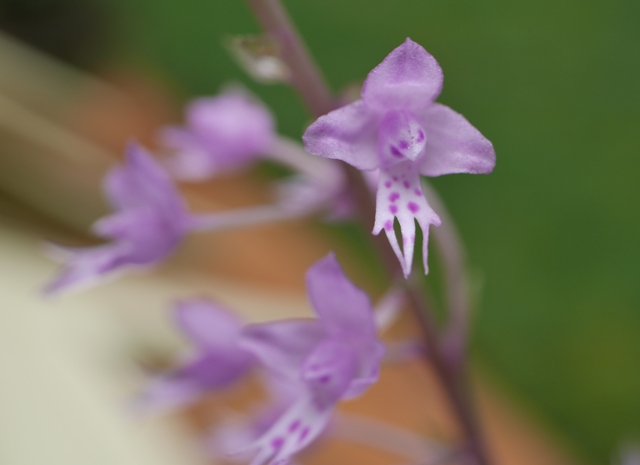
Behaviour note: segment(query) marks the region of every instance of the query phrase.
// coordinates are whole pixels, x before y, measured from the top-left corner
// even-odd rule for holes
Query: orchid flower
[[[260,159],[269,159],[292,168],[296,174],[290,178],[276,184],[276,203],[267,206],[255,207],[201,217],[195,224],[198,229],[218,229],[292,218],[319,211],[324,213],[328,219],[343,219],[351,213],[351,206],[346,193],[346,181],[340,167],[330,160],[319,160],[306,153],[301,144],[276,133],[273,118],[269,110],[246,92],[239,90],[234,90],[215,97],[199,98],[188,105],[186,111],[186,122],[184,127],[168,126],[161,131],[160,138],[165,146],[174,152],[166,163],[170,171],[179,179],[189,181],[201,181],[229,171],[245,168]]]
[[[440,218],[431,208],[423,194],[419,175],[434,176],[456,173],[486,174],[492,171],[495,164],[495,154],[492,144],[462,116],[444,105],[434,102],[442,88],[443,76],[441,68],[434,58],[418,44],[408,39],[370,72],[362,87],[361,99],[318,118],[306,131],[303,137],[306,151],[317,156],[344,161],[361,170],[379,170],[376,212],[373,234],[378,234],[384,229],[389,241],[401,264],[405,278],[411,273],[415,236],[415,220],[423,231],[423,258],[425,273],[428,273],[427,252],[429,225],[440,225]],[[396,218],[401,229],[402,249],[398,241],[394,228]]]
[[[183,406],[193,402],[210,392],[228,388],[244,376],[255,364],[255,357],[239,345],[242,323],[233,313],[217,303],[204,299],[192,299],[177,303],[175,310],[175,320],[178,326],[194,346],[194,350],[173,370],[156,378],[133,402],[135,410],[143,412],[168,410]]]
[[[266,432],[248,448],[257,452],[251,465],[284,464],[295,454],[307,446],[324,430],[338,401],[356,398],[378,379],[379,369],[384,352],[384,346],[378,338],[371,304],[366,294],[347,279],[333,255],[329,255],[312,266],[307,273],[307,286],[310,299],[319,319],[310,321],[292,320],[248,326],[243,332],[241,344],[255,355],[270,371],[300,386],[299,393],[290,406]]]
[[[207,448],[214,457],[228,459],[231,452],[245,449],[262,436],[279,418],[293,403],[296,398],[303,393],[305,386],[299,382],[292,382],[287,377],[277,376],[263,376],[270,399],[267,403],[261,404],[249,414],[238,415],[213,428],[207,442]],[[377,332],[382,334],[397,320],[404,301],[404,292],[398,287],[393,287],[385,293],[375,307],[373,316]],[[416,341],[406,341],[400,348],[396,343],[388,347],[383,361],[399,362],[415,358]],[[246,457],[233,454],[233,458],[242,463]],[[388,354],[394,354],[392,359],[388,358]]]
[[[181,195],[168,175],[146,150],[134,143],[130,143],[126,151],[124,164],[113,169],[107,174],[104,184],[104,192],[116,213],[96,221],[92,228],[96,235],[113,241],[105,245],[83,248],[50,247],[52,257],[66,265],[63,270],[44,290],[50,294],[91,284],[107,275],[133,267],[145,267],[158,263],[174,250],[188,230],[190,218]]]
[[[240,168],[269,152],[276,137],[273,118],[267,108],[242,91],[231,91],[216,97],[199,98],[190,103],[186,110],[186,124],[184,128],[172,126],[167,127],[161,132],[160,137],[166,146],[175,150],[175,154],[168,162],[170,169],[179,179],[196,181],[206,179],[220,172]]]

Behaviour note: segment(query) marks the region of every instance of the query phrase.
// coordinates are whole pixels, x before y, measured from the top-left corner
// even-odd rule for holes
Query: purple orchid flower
[[[256,362],[254,356],[240,345],[240,338],[243,324],[233,313],[217,303],[204,299],[192,299],[177,303],[175,310],[175,320],[178,326],[192,343],[195,350],[173,370],[156,378],[134,401],[135,410],[143,412],[168,410],[184,406],[195,401],[210,392],[227,388],[246,375]]]
[[[66,265],[63,270],[44,290],[50,294],[91,284],[109,274],[129,268],[153,265],[163,259],[174,250],[190,227],[190,218],[180,193],[162,167],[139,145],[131,142],[126,151],[125,163],[111,170],[105,178],[104,190],[116,213],[97,221],[92,228],[97,235],[113,241],[105,245],[85,248],[71,248],[51,246],[52,257]]]
[[[272,205],[250,208],[210,215],[201,215],[194,227],[203,230],[220,229],[299,217],[321,211],[331,220],[342,219],[351,215],[351,207],[346,194],[346,180],[340,168],[333,161],[317,159],[306,153],[300,143],[278,135],[271,115],[267,108],[243,91],[235,90],[213,97],[196,99],[188,105],[186,112],[186,124],[184,128],[170,126],[161,130],[161,138],[165,146],[175,152],[166,162],[169,169],[177,178],[190,181],[201,181],[228,171],[246,167],[259,159],[269,159],[285,165],[295,171],[296,175],[276,184],[276,202]]]
[[[242,167],[271,151],[276,136],[273,118],[267,108],[250,97],[247,93],[238,90],[222,94],[216,97],[198,98],[188,105],[186,112],[186,124],[184,128],[171,126],[164,129],[160,137],[166,146],[175,150],[176,154],[169,160],[168,165],[172,172],[180,179],[195,181],[204,180],[223,171],[228,171]]]
[[[372,234],[379,234],[383,228],[401,263],[405,277],[410,274],[413,257],[416,219],[424,234],[423,255],[425,273],[428,273],[427,258],[428,227],[440,224],[440,218],[430,207],[422,191],[419,175],[434,176],[456,173],[486,174],[494,170],[495,154],[492,144],[462,116],[444,105],[434,102],[442,88],[443,76],[441,68],[434,58],[418,44],[409,39],[393,51],[367,76],[361,92],[362,99],[322,116],[307,129],[303,137],[306,151],[314,155],[344,161],[361,170],[379,170],[376,216]],[[402,250],[394,230],[395,218],[399,221],[402,237]]]
[[[270,371],[300,386],[299,393],[290,406],[280,417],[249,449],[257,451],[251,465],[273,464],[284,464],[295,454],[310,444],[325,428],[338,401],[356,398],[378,379],[380,363],[384,354],[384,347],[378,338],[371,304],[366,294],[347,279],[332,253],[313,265],[307,273],[307,287],[310,298],[319,320],[291,320],[247,326],[243,333],[242,345],[260,359]]]

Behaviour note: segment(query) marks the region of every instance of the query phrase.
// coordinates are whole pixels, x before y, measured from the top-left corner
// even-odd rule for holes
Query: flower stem
[[[311,112],[316,116],[320,116],[334,109],[335,103],[328,87],[311,56],[307,51],[305,46],[282,4],[279,0],[246,0],[263,28],[275,41],[279,48],[281,57],[291,72],[292,86],[296,89]]]
[[[298,212],[285,209],[277,205],[266,205],[212,213],[193,215],[190,220],[189,227],[192,231],[208,232],[213,231],[217,232],[232,229],[270,223],[276,221],[291,220],[303,215]]]
[[[431,205],[441,218],[442,224],[433,231],[433,239],[439,250],[443,265],[445,277],[446,297],[449,320],[443,336],[443,350],[448,364],[455,370],[463,370],[465,362],[470,318],[468,287],[464,249],[454,222],[446,207],[437,192],[424,179],[421,186]]]
[[[255,16],[265,31],[270,34],[280,47],[281,58],[288,66],[292,75],[292,83],[313,115],[319,117],[334,109],[336,104],[323,78],[293,25],[280,0],[246,0]],[[464,436],[464,449],[472,465],[490,465],[468,396],[465,379],[459,370],[455,370],[448,364],[442,349],[435,322],[426,304],[420,283],[411,279],[405,282],[405,288],[410,306],[414,313],[424,335],[426,348],[425,352],[443,386]],[[375,199],[370,191],[364,178],[358,170],[345,164],[344,169],[363,225],[367,228],[374,224],[375,212]],[[402,276],[402,268],[384,235],[373,236],[373,243],[381,258],[392,281]]]

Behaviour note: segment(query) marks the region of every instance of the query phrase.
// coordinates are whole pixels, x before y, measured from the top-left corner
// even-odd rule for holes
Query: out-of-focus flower
[[[361,170],[379,170],[376,216],[373,233],[378,234],[383,228],[401,264],[406,277],[410,273],[413,256],[416,219],[423,232],[423,257],[425,272],[428,272],[427,261],[428,227],[441,224],[438,216],[429,206],[423,194],[419,175],[432,176],[455,173],[490,173],[495,165],[495,154],[492,144],[462,116],[444,105],[434,103],[442,88],[443,74],[437,61],[418,44],[408,39],[370,72],[362,88],[362,99],[322,116],[307,129],[303,137],[305,148],[309,153],[322,157],[342,160]],[[399,244],[394,229],[395,218],[399,221],[402,237],[402,249]]]
[[[330,160],[320,160],[306,153],[300,143],[281,136],[276,133],[272,117],[268,109],[244,91],[236,90],[213,97],[196,99],[187,106],[185,127],[164,127],[160,137],[166,147],[174,152],[165,162],[169,169],[177,178],[190,181],[201,181],[231,170],[246,168],[259,159],[269,159],[291,168],[296,174],[275,184],[276,201],[271,205],[209,215],[203,215],[193,223],[196,229],[209,230],[299,217],[314,213],[323,213],[328,220],[344,219],[350,215],[351,209],[345,178],[340,167]]]
[[[242,323],[234,314],[217,303],[204,299],[193,299],[180,302],[175,306],[175,320],[178,326],[194,346],[194,350],[173,370],[156,378],[147,387],[134,401],[135,410],[143,412],[167,410],[183,406],[197,400],[208,393],[229,387],[241,378],[254,366],[255,360],[254,356],[239,345]]]
[[[176,152],[168,161],[169,168],[178,179],[197,181],[206,179],[223,172],[243,167],[260,157],[270,153],[276,136],[273,118],[267,108],[242,91],[231,91],[215,97],[205,97],[196,99],[187,106],[185,127],[170,126],[161,131],[160,136],[163,144]]]
[[[83,248],[69,248],[52,245],[50,249],[52,257],[64,264],[64,269],[44,290],[49,294],[91,284],[106,276],[125,269],[152,265],[162,260],[174,250],[189,229],[190,218],[182,197],[166,172],[142,147],[131,142],[127,148],[125,162],[108,173],[104,183],[104,191],[116,213],[97,221],[92,228],[97,235],[113,241],[105,245]]]
[[[299,392],[291,405],[265,433],[248,448],[257,452],[251,465],[285,463],[295,454],[311,443],[324,429],[337,402],[359,396],[378,379],[379,369],[384,352],[384,347],[377,337],[376,326],[370,302],[366,294],[347,279],[333,255],[329,255],[312,266],[307,274],[308,292],[315,311],[318,316],[317,320],[290,320],[279,322],[251,325],[244,330],[241,343],[257,357],[273,373],[300,385]]]

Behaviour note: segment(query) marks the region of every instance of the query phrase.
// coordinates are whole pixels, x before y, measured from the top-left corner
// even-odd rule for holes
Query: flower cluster
[[[99,236],[113,240],[112,244],[84,250],[57,248],[54,255],[67,265],[66,270],[47,287],[49,292],[90,282],[96,278],[125,267],[156,264],[171,252],[187,232],[194,230],[212,230],[303,215],[322,210],[331,218],[348,218],[352,203],[346,190],[344,175],[333,162],[309,159],[297,143],[276,135],[272,116],[268,110],[245,93],[236,90],[217,97],[197,99],[187,107],[185,127],[166,127],[161,132],[161,139],[173,152],[166,162],[167,169],[179,179],[192,181],[207,179],[220,173],[245,167],[264,156],[292,167],[298,174],[278,186],[278,201],[269,207],[202,217],[191,217],[167,173],[139,146],[130,143],[124,166],[115,169],[106,177],[105,192],[117,213],[95,223],[94,230]],[[384,231],[401,263],[405,277],[411,273],[417,222],[423,233],[423,264],[428,273],[427,253],[429,225],[440,225],[440,219],[429,205],[423,193],[419,175],[432,176],[454,173],[490,173],[495,165],[495,154],[492,144],[462,116],[442,104],[434,103],[442,88],[443,74],[436,60],[419,45],[408,39],[369,74],[362,87],[362,99],[331,112],[310,125],[303,136],[305,151],[319,157],[342,160],[377,177],[377,201],[374,234]],[[400,227],[402,242],[398,241],[394,225],[396,219]]]
[[[244,91],[236,90],[194,101],[187,107],[185,125],[165,127],[159,135],[166,155],[161,161],[136,143],[129,144],[123,164],[108,172],[103,188],[115,213],[94,223],[93,231],[109,243],[81,250],[51,245],[52,255],[64,264],[64,269],[45,289],[49,294],[93,283],[122,270],[156,265],[175,250],[187,234],[291,218],[320,212],[328,219],[348,219],[354,206],[341,165],[333,160],[341,160],[364,172],[377,201],[373,234],[384,230],[406,277],[411,273],[417,222],[423,233],[423,261],[426,274],[429,225],[440,225],[440,218],[425,198],[420,176],[436,176],[453,173],[489,173],[495,165],[494,147],[463,116],[434,101],[441,92],[443,76],[437,61],[420,46],[408,39],[369,74],[362,88],[362,99],[324,115],[310,125],[303,136],[304,146],[277,134],[271,112]],[[361,396],[378,378],[385,348],[377,333],[389,324],[401,303],[397,293],[391,292],[375,313],[367,295],[347,279],[332,253],[309,268],[306,281],[309,296],[317,319],[289,320],[246,325],[220,304],[203,298],[178,302],[174,313],[178,328],[190,339],[193,349],[174,369],[153,379],[133,402],[138,412],[174,409],[194,402],[211,392],[229,388],[254,370],[261,372],[273,400],[243,427],[219,427],[211,441],[217,451],[230,448],[252,455],[252,465],[284,464],[323,433],[338,402]],[[194,182],[208,179],[225,172],[248,168],[264,157],[286,165],[296,173],[276,186],[273,204],[207,214],[192,214],[173,180]],[[415,344],[408,344],[398,355],[415,353]]]
[[[328,220],[348,217],[351,206],[346,194],[345,179],[336,162],[315,159],[304,152],[300,144],[277,134],[269,111],[245,93],[237,90],[210,98],[198,99],[188,106],[185,127],[167,127],[160,131],[160,137],[169,153],[163,163],[137,143],[131,142],[126,149],[124,163],[112,169],[105,177],[104,192],[115,213],[93,224],[93,232],[110,243],[89,248],[75,248],[53,245],[48,247],[51,257],[65,266],[60,274],[46,286],[45,293],[52,294],[87,286],[123,271],[150,267],[159,263],[175,250],[188,233],[200,231],[213,231],[293,218],[320,212]],[[229,171],[249,167],[260,158],[269,158],[287,166],[296,174],[275,184],[273,204],[208,214],[191,214],[173,179],[188,181],[201,181]]]
[[[214,302],[200,299],[178,303],[175,312],[176,320],[180,328],[192,342],[195,350],[180,366],[152,381],[136,400],[135,405],[138,410],[163,410],[184,405],[207,393],[229,387],[259,364],[265,370],[278,412],[258,435],[247,435],[254,440],[247,444],[234,444],[256,452],[252,465],[283,463],[318,437],[324,429],[337,402],[358,397],[378,378],[380,365],[385,349],[378,337],[374,314],[368,296],[346,278],[332,253],[314,264],[307,273],[307,289],[317,320],[289,320],[243,326],[230,312]]]

